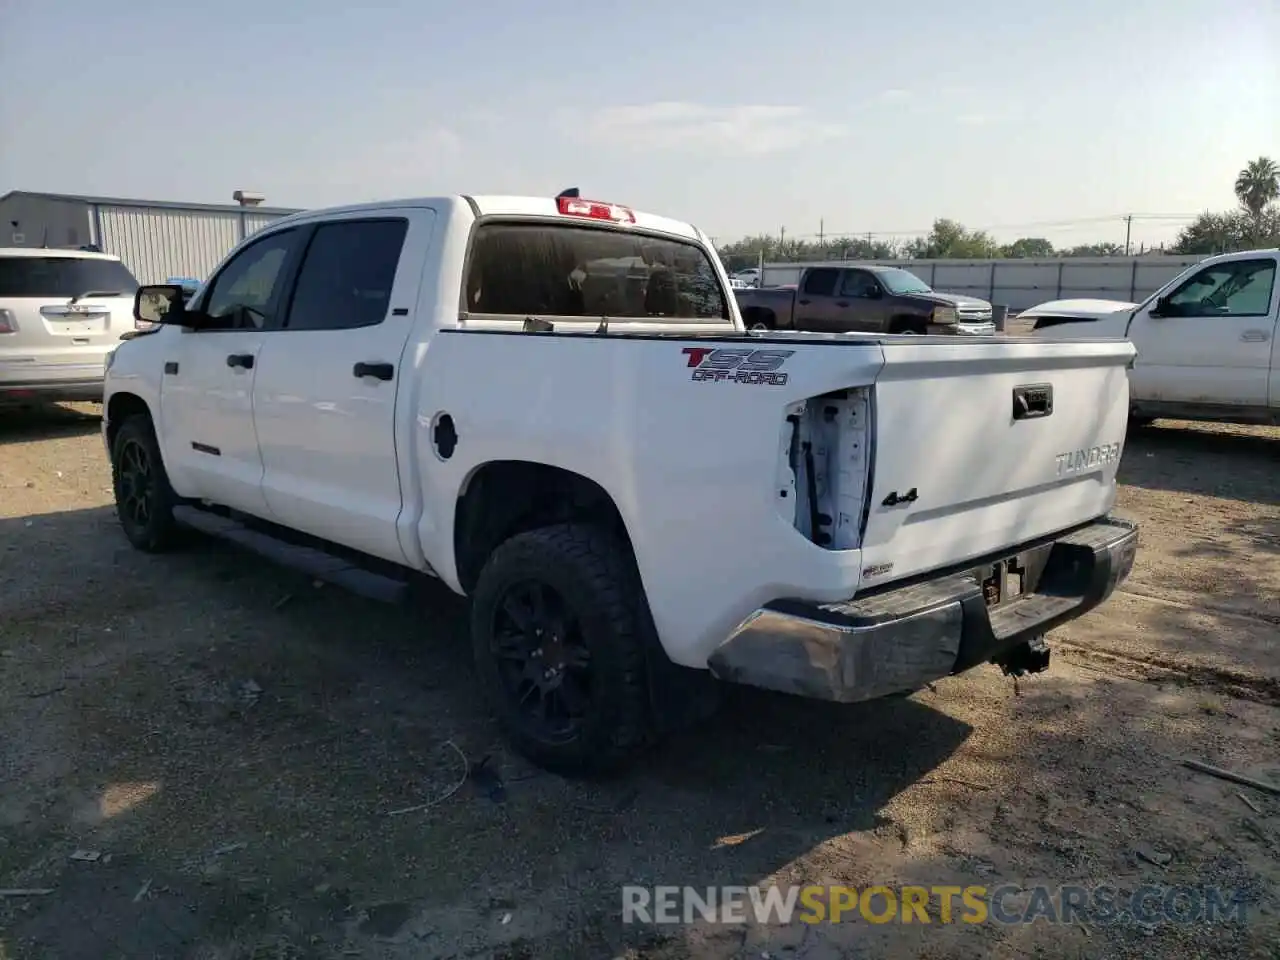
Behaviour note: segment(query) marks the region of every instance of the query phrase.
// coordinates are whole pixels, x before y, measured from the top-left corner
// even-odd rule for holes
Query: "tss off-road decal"
[[[788,382],[788,373],[779,372],[785,361],[796,351],[786,350],[716,349],[705,347],[685,347],[682,351],[687,358],[687,366],[692,369],[691,379],[695,381],[724,382],[758,385],[782,385]]]

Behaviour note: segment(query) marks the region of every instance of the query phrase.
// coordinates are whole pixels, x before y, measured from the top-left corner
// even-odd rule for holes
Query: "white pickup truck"
[[[1132,567],[1137,529],[1110,516],[1126,426],[1129,343],[746,332],[709,239],[693,226],[568,194],[555,198],[455,196],[303,212],[274,222],[231,252],[188,304],[177,286],[141,287],[134,308],[147,331],[130,334],[107,361],[104,431],[122,530],[138,549],[163,550],[187,527],[224,537],[313,575],[383,599],[399,599],[415,574],[434,575],[469,600],[478,681],[516,749],[550,769],[581,772],[617,766],[656,734],[694,722],[724,680],[845,703],[907,692],[988,661],[1015,675],[1047,667],[1044,631],[1101,603]]]
[[[1130,402],[1134,421],[1143,425],[1159,417],[1280,425],[1280,286],[1276,282],[1280,250],[1257,250],[1212,257],[1188,268],[1141,304],[1102,300],[1069,300],[1048,302],[1019,314],[1020,321],[1035,320],[1034,331],[1056,338],[1128,337],[1138,350],[1130,378]]]

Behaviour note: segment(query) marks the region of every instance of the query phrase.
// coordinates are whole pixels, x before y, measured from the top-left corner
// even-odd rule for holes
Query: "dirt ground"
[[[1121,512],[1143,523],[1134,575],[1106,607],[1053,634],[1052,670],[1014,685],[987,666],[906,699],[841,708],[737,690],[711,727],[674,739],[621,779],[585,785],[534,771],[504,750],[472,687],[461,603],[437,588],[408,610],[384,609],[211,542],[162,559],[131,551],[115,524],[94,406],[0,414],[0,881],[0,960],[35,958],[336,958],[1031,957],[1280,957],[1280,798],[1186,769],[1189,757],[1280,783],[1280,430],[1164,423],[1131,435],[1122,464]],[[739,885],[775,883],[877,884],[1210,885],[1241,892],[1248,910],[1245,924],[952,924],[728,925],[623,925],[622,884]]]

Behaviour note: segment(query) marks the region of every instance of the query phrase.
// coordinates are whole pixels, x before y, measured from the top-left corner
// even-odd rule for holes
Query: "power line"
[[[1125,223],[1130,226],[1133,221],[1191,222],[1197,219],[1198,214],[1114,214],[1093,217],[978,226],[965,225],[965,230],[982,232],[1020,230],[1039,228],[1059,228],[1109,223]],[[933,226],[911,229],[871,231],[857,229],[839,230],[827,229],[824,221],[819,233],[802,233],[788,232],[792,239],[855,237],[868,240],[878,237],[910,237],[927,235],[932,232]]]

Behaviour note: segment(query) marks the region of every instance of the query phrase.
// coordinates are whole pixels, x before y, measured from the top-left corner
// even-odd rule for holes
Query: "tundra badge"
[[[1055,457],[1057,475],[1061,476],[1100,467],[1119,460],[1122,446],[1118,441],[1093,447],[1060,453]]]

